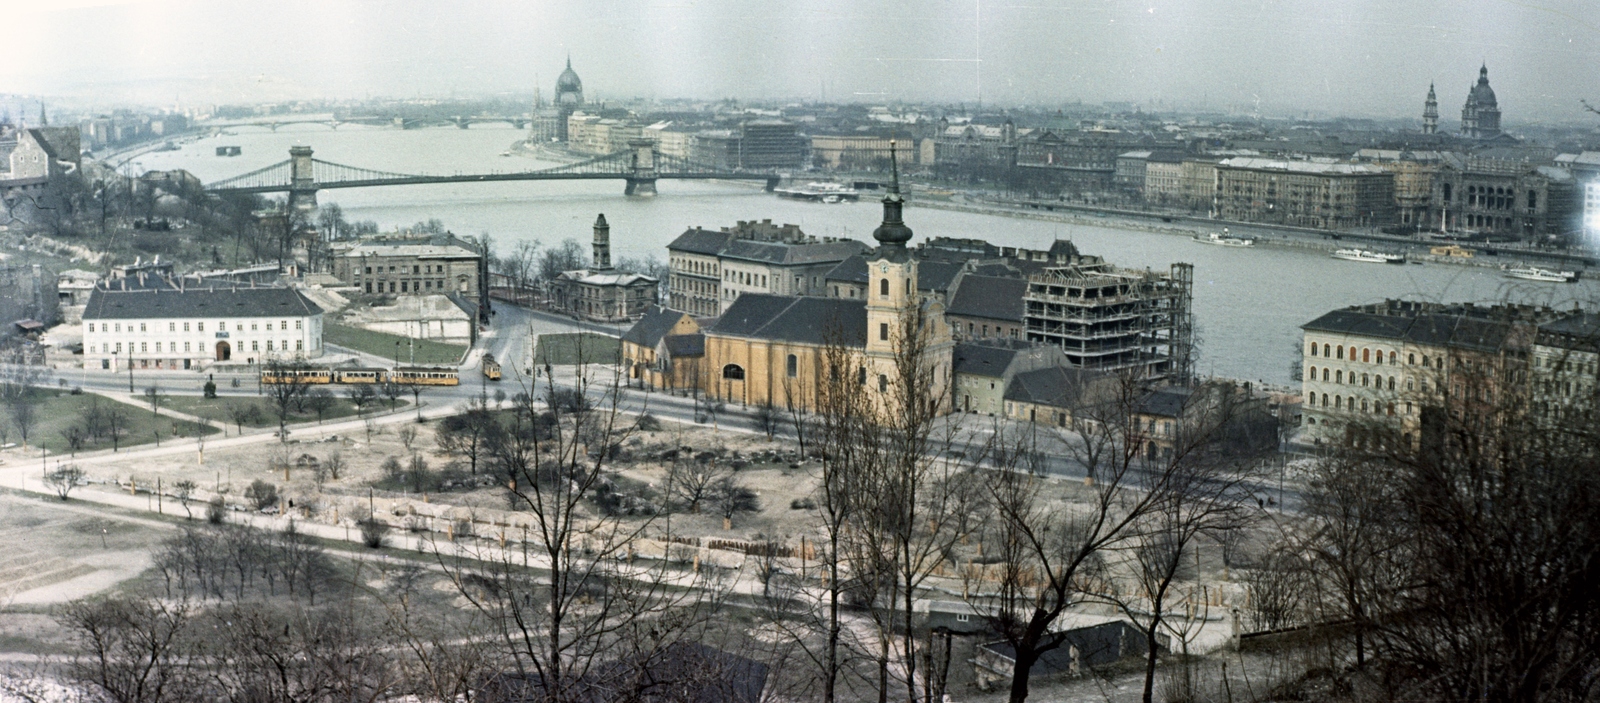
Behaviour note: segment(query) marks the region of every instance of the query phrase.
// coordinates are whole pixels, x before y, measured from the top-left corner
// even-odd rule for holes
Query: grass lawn
[[[253,406],[258,410],[243,421],[244,427],[269,427],[277,425],[277,416],[271,400],[266,397],[252,397],[220,396],[216,398],[205,398],[201,396],[170,396],[162,403],[165,408],[217,421],[231,427],[238,427],[232,414],[235,409],[248,409]],[[325,421],[354,416],[356,411],[353,405],[342,393],[348,386],[312,386],[313,389],[324,388],[334,394],[334,402],[321,418]],[[290,424],[313,422],[317,421],[317,415],[308,408],[305,413],[294,413],[291,406]],[[385,400],[381,398],[365,410],[369,414],[387,409]],[[407,405],[409,400],[397,399],[397,406]]]
[[[428,340],[414,340],[401,336],[367,330],[325,321],[323,331],[325,342],[392,360],[398,355],[399,363],[405,365],[411,363],[413,345],[415,354],[415,363],[419,365],[455,365],[468,348],[464,345],[450,344]]]
[[[38,423],[29,436],[29,443],[35,448],[42,446],[52,454],[67,453],[70,449],[65,433],[75,426],[86,434],[92,416],[114,410],[122,416],[123,431],[115,445],[122,447],[156,442],[158,434],[162,442],[174,437],[174,419],[152,414],[147,407],[139,408],[87,393],[78,395],[35,391],[40,396],[37,403]],[[113,441],[108,435],[97,438],[87,437],[78,451],[89,451],[113,447]],[[13,429],[9,441],[20,441],[20,437]],[[214,434],[218,430],[207,427],[206,434]]]
[[[620,356],[620,340],[614,337],[588,332],[577,333],[543,334],[538,337],[534,363],[541,366],[547,363],[554,365],[575,365],[581,360],[585,363],[618,363]]]

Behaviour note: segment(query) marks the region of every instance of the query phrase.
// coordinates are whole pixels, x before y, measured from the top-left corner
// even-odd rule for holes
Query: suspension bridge
[[[533,171],[475,174],[431,175],[396,173],[334,163],[314,158],[312,148],[304,146],[290,147],[290,159],[248,173],[207,184],[206,190],[218,193],[288,193],[291,205],[314,206],[317,190],[450,183],[550,180],[624,180],[626,195],[655,195],[657,179],[725,180],[763,180],[768,191],[773,190],[784,176],[780,172],[730,169],[704,165],[679,157],[659,153],[653,140],[630,140],[628,149],[569,164]]]

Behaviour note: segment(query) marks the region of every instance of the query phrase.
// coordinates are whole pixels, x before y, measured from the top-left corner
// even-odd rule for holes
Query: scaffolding
[[[1029,277],[1024,316],[1028,339],[1061,346],[1073,367],[1112,372],[1132,371],[1147,378],[1167,378],[1181,382],[1189,377],[1192,368],[1193,328],[1191,320],[1192,264],[1174,264],[1169,272],[1115,268],[1097,257],[1080,257],[1068,266],[1052,267]]]

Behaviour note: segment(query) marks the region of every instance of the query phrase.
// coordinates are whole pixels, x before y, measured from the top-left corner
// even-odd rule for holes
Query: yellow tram
[[[455,386],[460,384],[457,369],[448,367],[399,367],[390,372],[388,380],[394,383],[405,385],[432,385]]]

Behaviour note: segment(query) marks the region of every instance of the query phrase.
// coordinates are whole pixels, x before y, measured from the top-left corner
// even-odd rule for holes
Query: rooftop
[[[321,314],[323,310],[296,290],[282,287],[209,287],[205,288],[113,290],[101,287],[92,292],[83,315],[84,320],[193,318],[212,318],[221,319],[245,317],[305,316]]]

